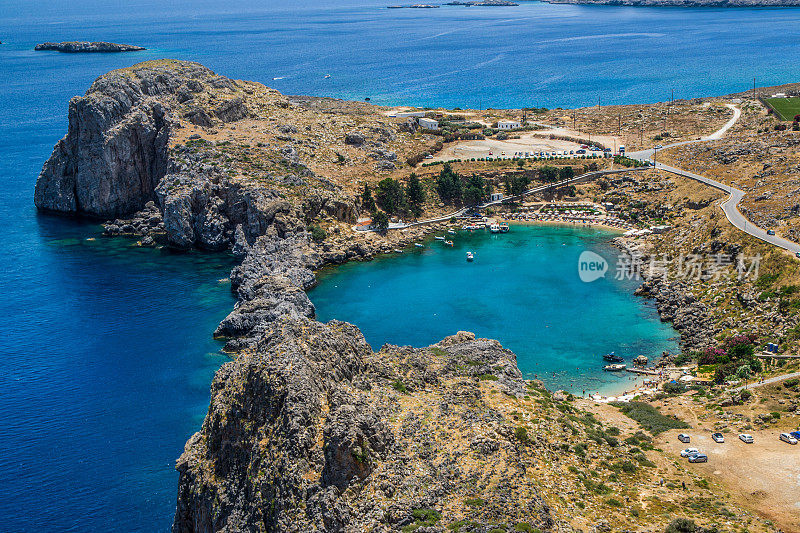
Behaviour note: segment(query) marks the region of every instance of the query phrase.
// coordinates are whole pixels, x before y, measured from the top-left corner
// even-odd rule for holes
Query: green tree
[[[511,182],[511,195],[516,196],[522,195],[525,191],[529,183],[529,177],[522,175],[517,175],[519,176],[514,176]]]
[[[559,180],[566,180],[570,179],[574,177],[574,170],[572,166],[567,166],[565,167],[561,167],[558,174]]]
[[[375,210],[375,202],[373,198],[371,189],[368,183],[366,183],[363,190],[361,195],[362,203],[363,208],[371,212]]]
[[[486,183],[483,177],[479,175],[474,175],[469,178],[463,194],[465,204],[472,206],[480,204],[486,195]]]
[[[378,183],[376,190],[376,204],[380,207],[387,213],[391,214],[395,214],[403,210],[405,206],[405,197],[403,189],[399,181],[391,178],[385,178]]]
[[[449,163],[445,163],[443,168],[437,180],[437,191],[442,201],[447,204],[460,202],[462,198],[462,186],[460,176],[454,171]]]
[[[552,182],[557,180],[559,173],[558,168],[551,166],[547,165],[539,168],[539,176],[542,181],[548,182]]]
[[[422,213],[426,195],[425,191],[419,179],[415,173],[412,173],[409,177],[406,187],[405,192],[406,199],[412,213],[415,218],[419,217]]]
[[[385,212],[381,211],[375,211],[372,215],[372,225],[375,230],[381,233],[385,233],[388,229],[389,223],[389,217]]]

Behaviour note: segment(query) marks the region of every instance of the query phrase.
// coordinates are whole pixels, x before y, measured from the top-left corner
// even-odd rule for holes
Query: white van
[[[794,445],[798,444],[798,440],[794,437],[788,433],[781,433],[779,437],[780,440],[787,443]]]

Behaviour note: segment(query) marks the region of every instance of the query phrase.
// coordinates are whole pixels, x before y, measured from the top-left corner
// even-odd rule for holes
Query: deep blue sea
[[[176,255],[130,247],[131,242],[97,239],[97,225],[38,216],[31,203],[35,178],[56,141],[66,132],[67,100],[83,92],[101,73],[147,59],[167,57],[200,61],[225,75],[261,81],[288,94],[326,95],[384,103],[472,107],[569,106],[665,100],[673,89],[677,98],[748,90],[755,76],[760,86],[798,80],[799,9],[648,9],[554,5],[530,2],[511,8],[384,9],[392,0],[140,1],[0,0],[0,225],[4,228],[0,259],[0,285],[5,288],[0,305],[0,348],[6,367],[0,378],[0,514],[4,531],[164,531],[170,526],[178,481],[172,464],[206,412],[211,375],[224,360],[210,333],[233,304],[225,279],[231,266],[226,256]],[[448,282],[463,321],[458,327],[501,339],[514,348],[529,334],[543,339],[543,328],[560,332],[561,342],[540,350],[575,354],[620,347],[614,342],[581,345],[576,339],[607,323],[586,312],[596,290],[627,317],[627,338],[658,345],[668,335],[631,296],[612,287],[551,293],[541,317],[524,319],[506,284],[523,284],[533,297],[542,273],[520,280],[499,262],[487,262],[493,253],[518,253],[489,245],[469,271],[457,253],[452,260],[465,283],[484,269],[498,268],[497,292],[509,300],[510,317],[474,304],[461,307],[467,288]],[[457,325],[433,321],[419,331],[410,328],[409,303],[395,293],[380,321],[360,323],[373,343],[382,335],[393,342],[432,342]],[[70,55],[32,52],[35,43],[62,40],[106,40],[146,46],[147,52],[113,55]],[[382,272],[405,277],[416,260],[432,266],[426,284],[451,257],[425,254],[348,267],[354,284]],[[560,259],[571,265],[574,248],[590,237],[574,235]],[[323,283],[315,296],[328,316],[336,315],[321,303],[324,291],[337,288]],[[571,328],[557,329],[549,317],[569,317]],[[540,268],[532,251],[531,268]]]

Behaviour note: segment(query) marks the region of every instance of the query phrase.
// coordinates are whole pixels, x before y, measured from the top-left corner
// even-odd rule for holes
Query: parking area
[[[680,431],[674,430],[659,436],[658,445],[682,462],[686,463],[688,468],[711,481],[718,481],[728,489],[733,497],[748,507],[753,508],[787,531],[800,531],[800,445],[792,445],[779,440],[779,431],[749,431],[755,441],[751,444],[743,443],[735,433],[724,433],[725,443],[715,443],[710,432],[683,431],[691,437],[689,444],[678,441]],[[689,463],[687,459],[680,457],[680,451],[690,447],[695,448],[708,456],[708,463]]]

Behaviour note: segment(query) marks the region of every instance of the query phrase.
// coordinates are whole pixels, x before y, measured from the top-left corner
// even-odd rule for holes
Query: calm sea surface
[[[5,531],[155,531],[169,529],[178,481],[172,463],[204,415],[212,373],[224,360],[210,333],[234,302],[224,281],[231,265],[227,256],[177,255],[131,248],[128,241],[93,240],[97,226],[36,215],[32,202],[35,177],[56,141],[66,132],[67,102],[107,70],[161,57],[197,60],[225,75],[261,81],[288,94],[326,95],[385,103],[473,107],[568,106],[665,100],[673,88],[677,98],[747,90],[754,76],[764,85],[798,80],[799,9],[646,9],[552,5],[530,2],[515,8],[444,8],[432,10],[389,10],[374,0],[161,1],[125,2],[0,0],[0,223],[4,228],[0,275],[5,297],[0,301],[0,351],[7,365],[0,379],[0,508]],[[501,242],[471,242],[480,259],[467,270],[461,248],[450,255],[438,250],[341,268],[312,293],[324,317],[350,318],[363,327],[370,341],[425,344],[461,328],[498,338],[519,352],[522,369],[569,388],[603,388],[606,377],[590,371],[584,381],[572,381],[571,367],[594,368],[594,355],[610,348],[633,353],[668,345],[671,334],[625,288],[606,281],[583,287],[574,281],[574,257],[582,246],[603,246],[600,235],[558,230],[516,229]],[[32,52],[38,42],[78,39],[115,41],[146,46],[148,52],[112,55],[72,55]],[[413,306],[427,301],[441,304],[436,318],[424,315],[434,308]],[[427,289],[403,293],[388,289],[416,284]],[[543,303],[531,315],[525,300]],[[337,305],[342,286],[351,288]],[[373,283],[385,274],[383,288]]]
[[[336,318],[357,324],[376,350],[385,342],[426,346],[460,330],[473,331],[477,336],[497,339],[518,355],[518,365],[527,378],[541,378],[551,389],[561,388],[574,392],[618,392],[632,387],[632,375],[602,372],[602,355],[613,351],[629,360],[640,354],[659,356],[664,350],[677,351],[676,331],[659,321],[656,310],[631,294],[637,282],[615,280],[617,250],[607,242],[616,234],[604,230],[554,226],[512,226],[511,233],[494,235],[484,231],[457,233],[452,248],[432,239],[423,249],[415,248],[367,263],[352,263],[323,271],[320,285],[309,293],[321,320]],[[578,258],[585,249],[601,254],[610,263],[607,277],[584,284],[578,276]],[[467,250],[475,253],[475,262],[466,262]]]

